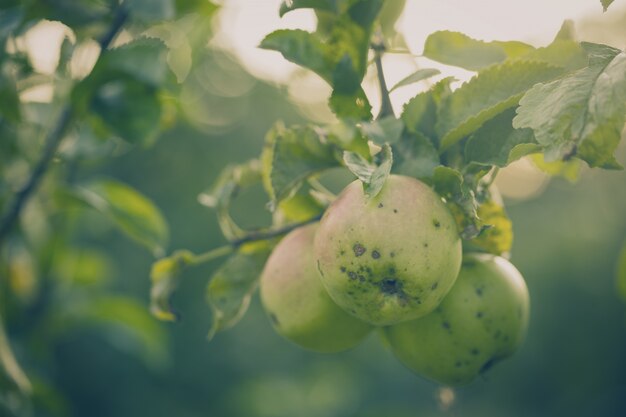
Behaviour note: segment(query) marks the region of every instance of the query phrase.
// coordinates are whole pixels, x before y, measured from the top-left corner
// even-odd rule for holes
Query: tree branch
[[[382,62],[382,56],[385,50],[385,46],[381,43],[372,44],[372,48],[374,51],[374,61],[376,66],[381,98],[381,107],[378,115],[376,119],[378,120],[390,116],[395,117],[389,94],[389,91],[385,80]]]
[[[58,149],[61,142],[74,119],[75,113],[71,104],[66,104],[61,112],[54,126],[45,139],[42,153],[30,176],[24,185],[16,194],[13,200],[5,214],[0,221],[0,245],[12,229],[24,206],[27,201],[37,188],[48,169],[52,160]],[[128,13],[125,7],[121,6],[117,9],[108,31],[98,40],[101,50],[99,59],[105,54],[112,41],[119,32],[128,18]]]

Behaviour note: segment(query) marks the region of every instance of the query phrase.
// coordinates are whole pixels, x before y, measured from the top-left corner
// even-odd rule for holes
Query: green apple
[[[424,316],[436,308],[452,286],[459,272],[462,256],[461,244],[454,218],[438,195],[427,185],[411,177],[390,175],[377,197],[369,198],[365,195],[360,180],[349,184],[329,207],[322,218],[315,239],[314,251],[322,281],[332,299],[341,307],[359,319],[375,325],[388,325]]]
[[[506,259],[488,254],[466,255],[458,278],[452,289],[436,310],[423,318],[385,328],[382,333],[395,356],[413,371],[439,383],[450,385],[462,385],[468,383],[495,363],[513,354],[525,336],[529,314],[529,296],[524,280],[518,270]]]
[[[260,291],[262,303],[277,333],[302,347],[319,352],[336,352],[352,348],[362,341],[371,332],[372,326],[349,315],[336,305],[327,294],[320,280],[313,256],[313,241],[317,223],[296,229],[285,236],[273,251],[265,266],[260,279]]]

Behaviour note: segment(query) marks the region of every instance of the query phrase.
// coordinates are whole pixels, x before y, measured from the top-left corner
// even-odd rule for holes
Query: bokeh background
[[[526,278],[533,304],[528,338],[518,353],[469,386],[455,390],[443,389],[410,373],[384,349],[374,333],[354,351],[326,356],[302,350],[274,334],[256,296],[245,318],[235,327],[206,342],[212,316],[203,296],[208,278],[219,262],[188,270],[173,301],[183,317],[179,323],[165,324],[150,319],[139,333],[108,324],[75,326],[52,337],[31,330],[28,317],[12,317],[7,331],[22,341],[13,346],[26,371],[33,370],[48,382],[47,408],[60,415],[100,417],[162,416],[293,417],[566,416],[626,416],[626,304],[617,294],[615,280],[618,255],[626,236],[626,172],[584,170],[576,184],[559,178],[550,180],[530,163],[524,160],[503,170],[498,181],[514,226],[515,240],[511,259]],[[171,227],[170,250],[184,247],[199,253],[224,243],[213,212],[196,201],[227,163],[242,162],[259,154],[266,131],[279,119],[287,124],[333,120],[325,104],[330,90],[318,78],[285,62],[279,54],[255,49],[262,36],[279,27],[314,28],[314,14],[301,10],[278,20],[278,1],[226,0],[214,20],[215,30],[206,50],[180,89],[181,117],[150,149],[132,148],[105,162],[82,165],[77,174],[82,180],[103,175],[125,181],[151,198],[163,211]],[[626,47],[626,9],[620,0],[604,15],[598,1],[588,0],[506,2],[486,0],[436,2],[410,0],[398,26],[413,54],[388,54],[384,63],[389,84],[430,63],[419,57],[426,35],[436,30],[458,30],[478,39],[523,40],[535,45],[549,44],[564,19],[575,19],[580,38]],[[86,212],[75,220],[73,244],[85,258],[92,254],[83,291],[105,291],[137,299],[147,310],[152,256],[94,213]],[[29,39],[34,64],[54,68],[56,35],[66,29],[53,23],[33,28]],[[246,226],[265,225],[270,216],[265,208],[266,198],[259,188],[243,193],[235,210],[235,217]],[[392,93],[395,110],[424,86],[418,85]],[[53,302],[65,303],[80,293],[56,291]],[[378,102],[374,81],[368,76],[366,90],[373,104]],[[443,66],[444,72],[466,80],[471,74]],[[30,101],[47,100],[44,89],[31,92]],[[622,143],[617,160],[626,164],[626,148]],[[75,260],[70,275],[79,276]]]

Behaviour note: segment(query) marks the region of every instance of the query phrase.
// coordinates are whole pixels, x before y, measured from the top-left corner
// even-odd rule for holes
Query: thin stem
[[[381,106],[380,111],[377,117],[377,120],[390,116],[395,117],[389,94],[389,91],[385,80],[383,68],[382,63],[382,55],[384,51],[384,46],[380,45],[377,45],[373,47],[375,55],[374,61],[376,66],[381,97]]]
[[[221,257],[231,254],[235,249],[233,245],[229,244],[211,250],[200,255],[196,255],[191,263],[193,265],[197,265],[208,262]]]
[[[55,154],[68,129],[75,117],[75,113],[73,108],[70,104],[66,104],[60,114],[55,125],[45,139],[42,153],[30,176],[24,185],[16,194],[6,213],[0,220],[0,245],[11,230],[24,206],[27,201],[37,188],[48,169]],[[101,49],[100,58],[105,54],[107,49],[128,18],[128,13],[124,7],[119,7],[116,13],[107,32],[100,38],[99,43]]]

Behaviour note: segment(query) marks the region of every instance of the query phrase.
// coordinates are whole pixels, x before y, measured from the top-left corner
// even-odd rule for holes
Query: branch
[[[385,50],[385,46],[381,43],[376,43],[371,46],[375,53],[374,60],[376,66],[380,91],[381,97],[381,107],[378,115],[376,119],[378,120],[390,116],[395,117],[389,94],[389,91],[384,77],[384,73],[382,63],[382,56]]]
[[[6,213],[0,221],[0,245],[13,227],[24,205],[37,188],[48,169],[53,158],[61,142],[74,119],[75,113],[71,104],[66,104],[58,118],[54,127],[46,137],[41,157],[36,164],[30,176],[24,185],[16,194]],[[112,41],[121,29],[128,18],[128,12],[124,7],[120,6],[115,15],[107,32],[98,40],[101,50],[99,59],[105,54]]]
[[[321,214],[310,219],[300,222],[287,225],[279,228],[267,230],[255,231],[249,233],[241,238],[230,241],[229,244],[234,247],[237,248],[243,244],[255,241],[266,240],[286,234],[295,229],[318,221],[321,219]]]

